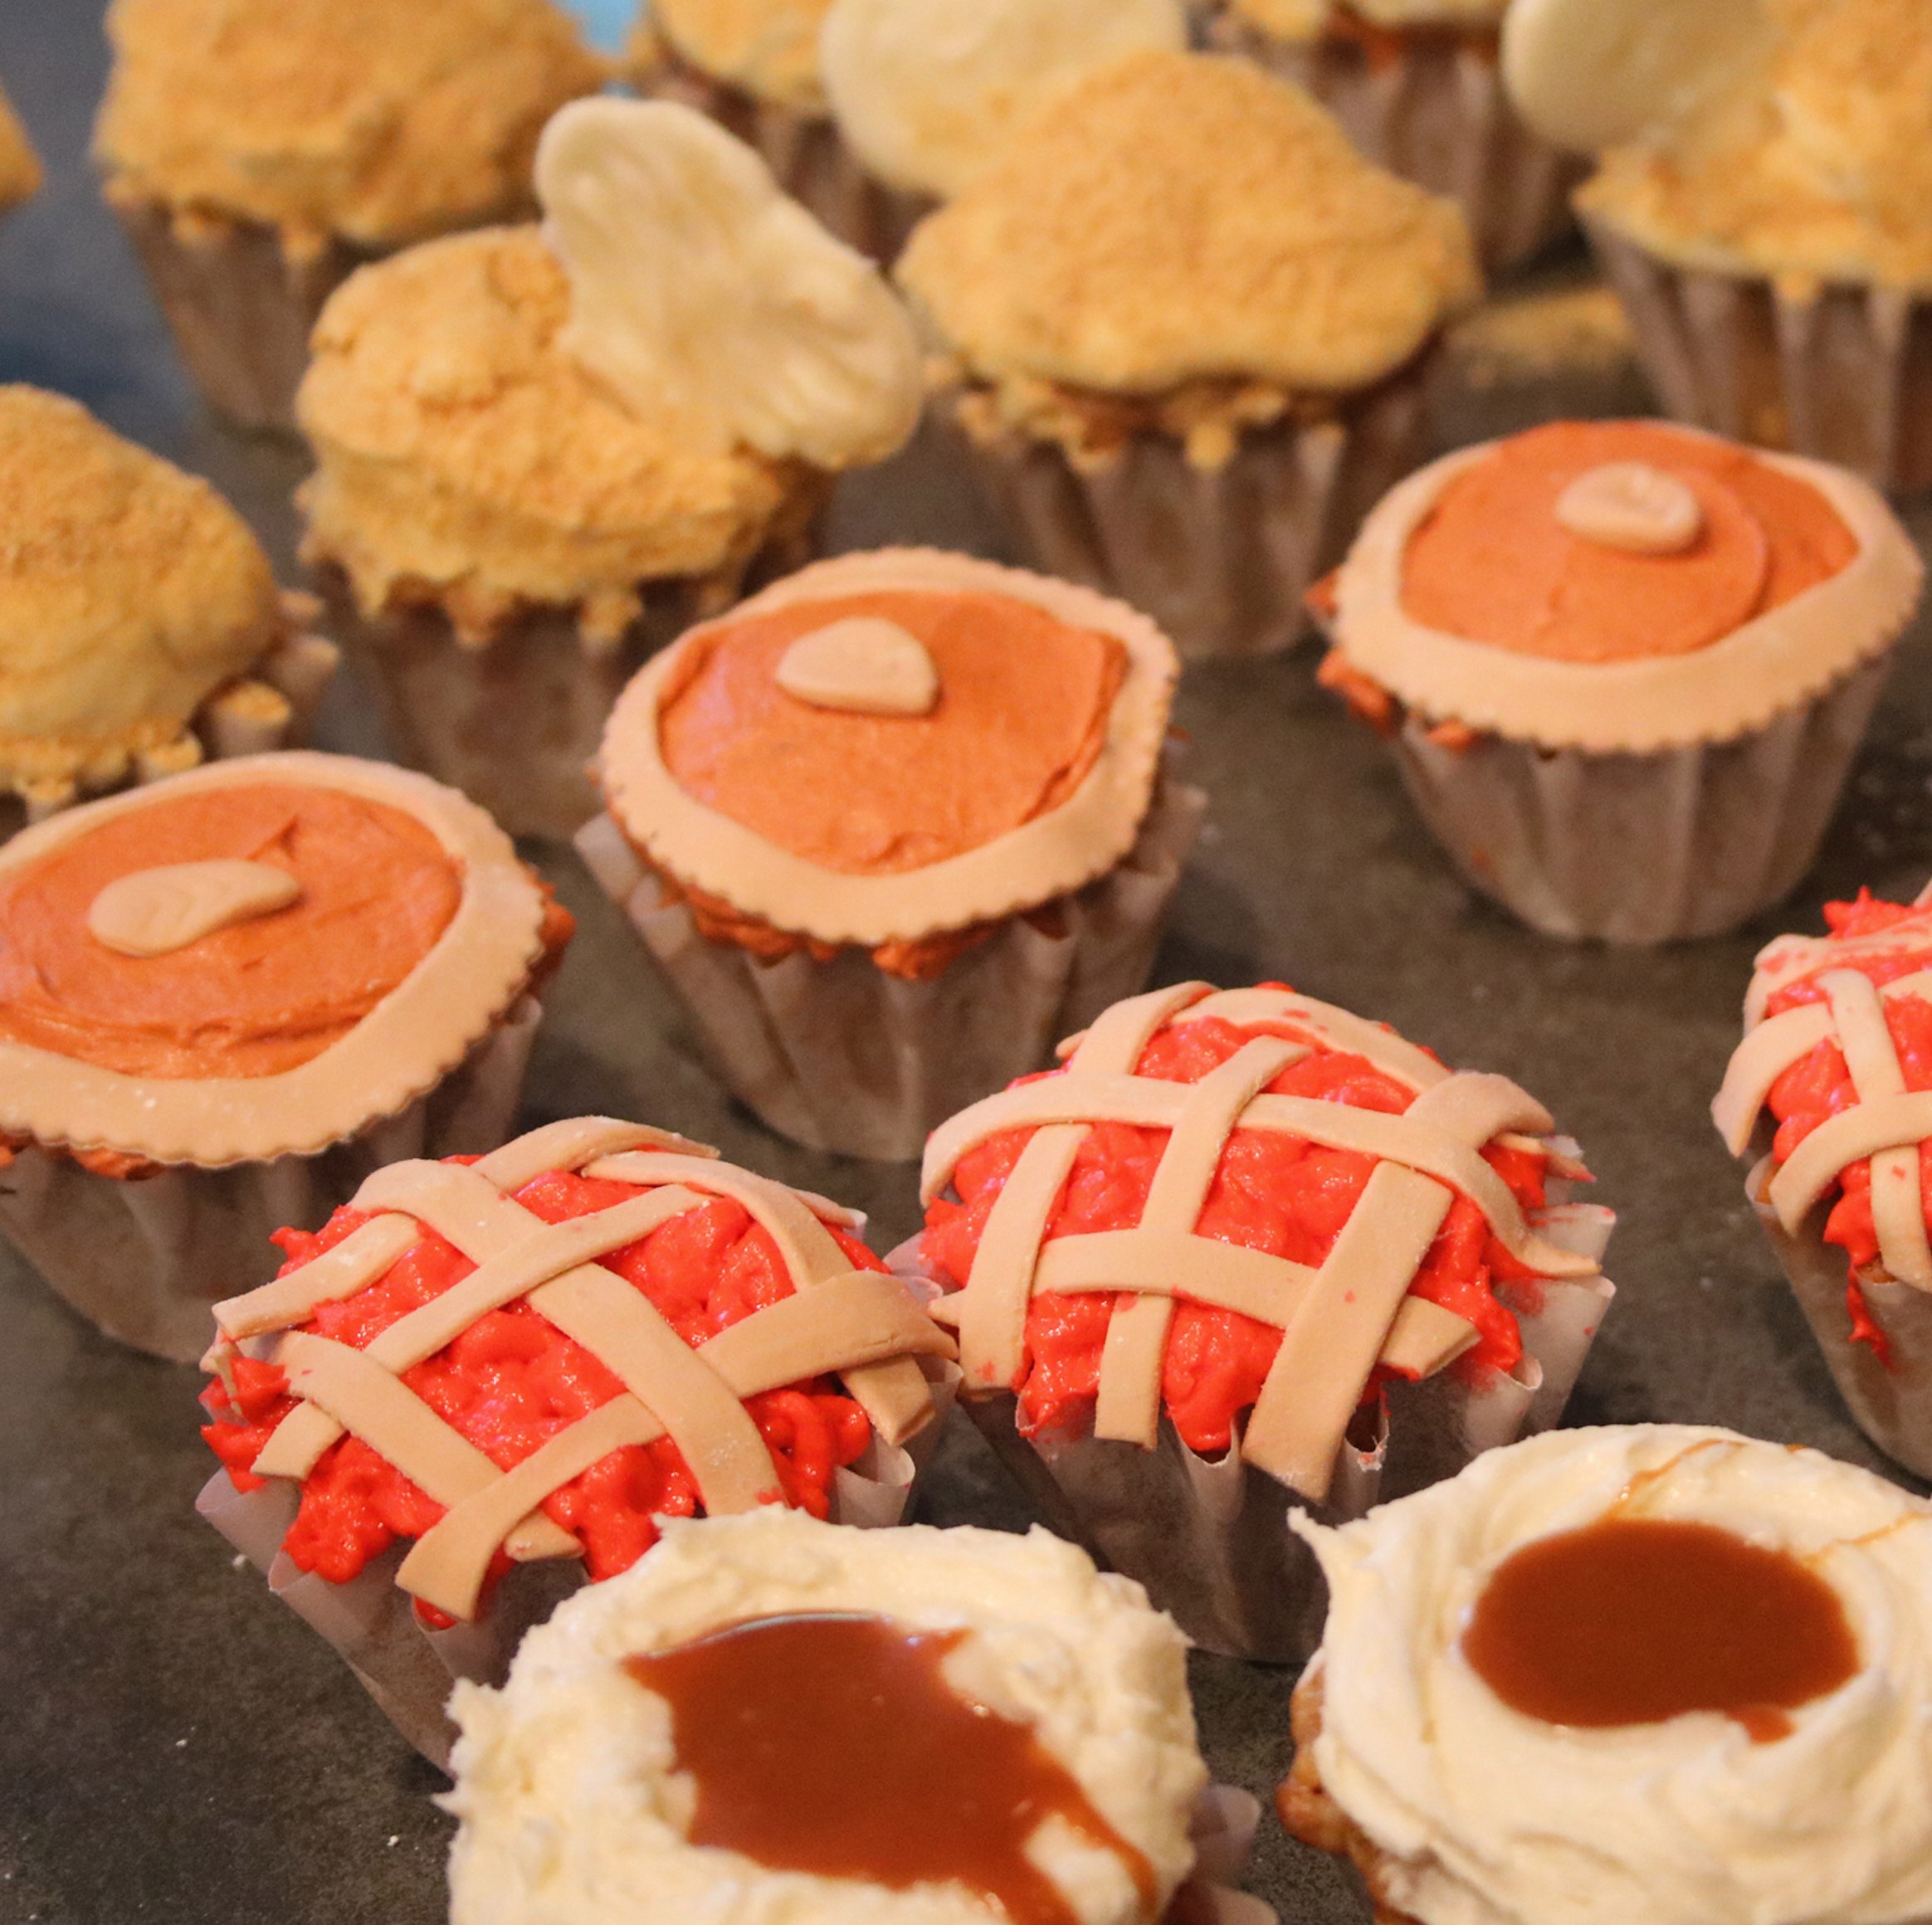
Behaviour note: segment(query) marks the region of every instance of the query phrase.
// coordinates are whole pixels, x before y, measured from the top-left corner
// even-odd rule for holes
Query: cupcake
[[[1510,28],[1525,46],[1510,76],[1523,111],[1559,139],[1598,150],[1598,167],[1576,200],[1598,255],[1632,314],[1649,374],[1673,416],[1753,441],[1841,463],[1886,490],[1911,494],[1932,486],[1932,154],[1925,136],[1932,87],[1932,44],[1920,0],[1766,0],[1750,7],[1683,8],[1665,0],[1637,8],[1623,51],[1604,58],[1588,17],[1598,0],[1525,5]]]
[[[1266,1906],[1203,1889],[1207,1878],[1227,1874],[1226,1815],[1252,1810],[1245,1794],[1208,1790],[1187,1689],[1185,1640],[1134,1586],[1037,1530],[1025,1538],[968,1528],[861,1533],[771,1508],[732,1518],[666,1523],[662,1541],[630,1573],[573,1597],[526,1641],[502,1690],[458,1687],[451,1916],[454,1925],[581,1916],[621,1916],[632,1925],[681,1925],[699,1917],[980,1925],[991,1918],[1046,1925],[1148,1925],[1151,1920],[1274,1919]]]
[[[1932,1678],[1923,1630],[1932,1595],[1932,1508],[1876,1477],[1816,1453],[1708,1429],[1658,1425],[1555,1433],[1482,1457],[1457,1478],[1334,1530],[1298,1523],[1319,1555],[1332,1596],[1322,1647],[1294,1697],[1296,1762],[1276,1801],[1290,1833],[1358,1866],[1382,1925],[1593,1925],[1609,1918],[1677,1925],[1749,1919],[1759,1925],[1907,1925],[1932,1914]]]
[[[43,178],[41,166],[27,132],[3,90],[0,88],[0,215],[27,200],[38,191]]]
[[[1915,607],[1924,571],[1910,539],[1873,490],[1846,471],[1791,457],[1756,454],[1693,430],[1631,422],[1558,422],[1443,459],[1408,479],[1376,508],[1320,602],[1334,646],[1322,677],[1390,738],[1412,798],[1466,881],[1546,934],[1636,943],[1711,934],[1733,928],[1783,898],[1810,865],[1886,675],[1890,651]]]
[[[817,563],[683,638],[630,685],[611,716],[598,768],[607,811],[584,830],[577,846],[686,1004],[725,1083],[773,1129],[813,1148],[872,1157],[911,1158],[945,1114],[1046,1060],[1054,1036],[1141,986],[1204,800],[1164,772],[1164,742],[1178,663],[1165,636],[1132,609],[1065,582],[932,550],[889,550]]]
[[[318,467],[303,491],[306,559],[319,570],[339,631],[375,676],[399,753],[485,803],[513,833],[569,834],[596,810],[586,768],[613,698],[653,646],[734,602],[746,581],[803,559],[812,524],[838,471],[890,455],[913,431],[921,406],[918,350],[905,314],[873,270],[783,198],[754,154],[689,108],[605,99],[566,108],[547,130],[537,169],[547,225],[488,229],[424,245],[359,273],[324,309],[298,407]]]
[[[280,747],[300,739],[337,661],[334,646],[305,631],[317,613],[307,597],[278,594],[268,559],[246,525],[208,485],[115,435],[76,402],[27,386],[0,386],[0,497],[7,503],[7,539],[0,550],[0,839],[87,796],[190,768],[204,759]]]
[[[209,403],[246,426],[289,430],[310,329],[329,293],[362,262],[431,236],[517,217],[531,208],[529,166],[539,129],[559,105],[602,86],[606,67],[583,46],[567,12],[548,0],[446,0],[417,11],[385,0],[112,0],[106,26],[115,58],[94,140],[106,195],[139,251],[190,373]]]
[[[1530,130],[1512,110],[1501,83],[1498,35],[1508,0],[1213,0],[1207,21],[1210,44],[1246,56],[1305,88],[1335,115],[1360,151],[1372,162],[1461,205],[1484,265],[1494,271],[1518,265],[1547,246],[1569,227],[1568,195],[1581,168],[1559,146]]]
[[[1198,1644],[1232,1655],[1293,1661],[1308,1655],[1320,1625],[1320,1591],[1307,1552],[1288,1529],[1290,1510],[1335,1521],[1456,1469],[1477,1452],[1556,1421],[1612,1291],[1598,1263],[1614,1221],[1608,1211],[1561,1202],[1563,1187],[1586,1173],[1540,1105],[1501,1076],[1456,1072],[1384,1027],[1274,984],[1227,992],[1188,982],[1117,1004],[1061,1049],[1066,1068],[976,1103],[934,1133],[921,1172],[925,1229],[890,1260],[943,1291],[932,1314],[958,1329],[967,1406],[1047,1520],[1140,1581]]]
[[[1827,904],[1827,936],[1781,936],[1760,951],[1744,1007],[1745,1031],[1712,1110],[1732,1154],[1754,1157],[1747,1191],[1854,1418],[1875,1445],[1922,1475],[1932,1476],[1932,1254],[1928,1246],[1921,1146],[1932,1133],[1932,1075],[1925,1068],[1932,1006],[1932,893],[1906,906],[1861,893],[1856,902]]]
[[[410,1741],[442,1763],[452,1734],[442,1713],[452,1676],[500,1681],[519,1636],[568,1590],[624,1572],[657,1539],[660,1519],[791,1507],[853,1523],[896,1523],[922,1454],[951,1395],[950,1343],[861,1242],[857,1214],[717,1160],[716,1151],[649,1127],[590,1117],[547,1125],[481,1158],[406,1159],[377,1169],[318,1230],[277,1232],[288,1261],[272,1283],[216,1305],[206,1438],[222,1463],[199,1497],[201,1513],[266,1572],[273,1591],[330,1640]]]
[[[958,429],[990,495],[1040,567],[1119,593],[1159,619],[1189,657],[1285,648],[1303,631],[1302,591],[1339,553],[1362,511],[1413,462],[1422,412],[1422,370],[1445,318],[1473,299],[1480,285],[1460,211],[1361,160],[1336,123],[1298,90],[1234,59],[1149,51],[1091,73],[1019,129],[952,202],[920,225],[896,272],[948,357],[944,414]]]
[[[399,1157],[481,1152],[499,1143],[514,1113],[538,1015],[534,997],[572,927],[494,823],[459,795],[387,765],[298,753],[239,758],[75,808],[14,837],[0,855],[0,1229],[73,1308],[122,1342],[183,1362],[200,1357],[215,1332],[209,1305],[271,1274],[270,1233],[291,1217],[320,1221],[373,1169]]]

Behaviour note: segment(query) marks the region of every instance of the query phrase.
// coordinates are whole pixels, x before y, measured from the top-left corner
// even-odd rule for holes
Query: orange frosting
[[[1735,446],[1647,422],[1556,422],[1511,438],[1455,476],[1412,539],[1404,561],[1403,603],[1410,617],[1431,627],[1524,654],[1588,664],[1684,653],[1709,646],[1840,571],[1856,556],[1856,539],[1817,490]],[[1570,483],[1591,469],[1617,462],[1641,462],[1671,474],[1694,490],[1704,514],[1703,529],[1686,549],[1662,555],[1632,553],[1573,534],[1555,519],[1556,501]]]
[[[884,591],[790,604],[719,626],[701,640],[660,710],[661,752],[674,778],[692,796],[794,855],[841,873],[881,875],[924,867],[976,849],[1058,806],[1075,792],[1098,756],[1125,665],[1123,646],[1111,636],[1066,624],[1029,602],[993,593]],[[778,688],[775,670],[793,641],[832,622],[858,616],[884,617],[911,633],[929,654],[939,674],[939,700],[926,716],[875,716],[814,707]]]
[[[310,1060],[344,1036],[426,958],[454,915],[462,891],[462,871],[428,828],[404,811],[329,787],[266,783],[156,800],[82,835],[0,884],[0,1036],[123,1074],[169,1079],[256,1077],[285,1072]],[[89,909],[104,887],[122,877],[159,866],[222,859],[257,861],[292,870],[304,893],[287,908],[218,930],[168,954],[137,959],[107,948],[88,931]]]

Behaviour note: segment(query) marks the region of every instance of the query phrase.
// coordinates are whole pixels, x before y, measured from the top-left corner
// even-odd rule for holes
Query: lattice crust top
[[[366,1181],[350,1207],[378,1213],[329,1251],[255,1291],[214,1306],[219,1338],[207,1365],[222,1372],[243,1343],[280,1365],[299,1406],[278,1425],[251,1467],[257,1475],[302,1479],[344,1431],[359,1437],[446,1511],[403,1561],[397,1581],[421,1601],[461,1619],[473,1616],[489,1564],[500,1546],[515,1560],[578,1555],[580,1546],[540,1509],[544,1499],[612,1451],[670,1436],[682,1455],[710,1515],[742,1512],[776,1496],[779,1479],[744,1400],[808,1378],[837,1373],[886,1444],[900,1444],[930,1420],[934,1409],[919,1356],[950,1357],[954,1347],[895,1277],[854,1267],[826,1226],[856,1226],[852,1212],[719,1161],[715,1150],[650,1127],[593,1117],[548,1125],[467,1166],[417,1160],[387,1167]],[[402,1383],[402,1374],[443,1348],[486,1313],[520,1299],[601,1360],[626,1389],[505,1472]],[[715,1196],[735,1199],[770,1235],[796,1293],[757,1311],[693,1350],[642,1294],[597,1261]],[[441,1234],[477,1268],[359,1348],[295,1328],[324,1304],[351,1297],[377,1282],[427,1230]],[[508,1194],[550,1171],[643,1187],[641,1194],[588,1215],[548,1225]]]
[[[1470,1323],[1408,1292],[1458,1192],[1471,1198],[1510,1255],[1549,1279],[1595,1275],[1598,1264],[1545,1240],[1480,1151],[1495,1140],[1547,1156],[1559,1175],[1582,1172],[1543,1138],[1554,1126],[1545,1110],[1501,1076],[1456,1073],[1388,1031],[1320,1001],[1276,988],[1218,992],[1196,982],[1120,1002],[1062,1049],[1067,1073],[1011,1087],[951,1118],[928,1142],[921,1196],[929,1205],[971,1149],[1007,1130],[1034,1129],[989,1213],[964,1289],[934,1308],[958,1325],[967,1389],[1015,1384],[1024,1368],[1027,1307],[1037,1292],[1134,1292],[1136,1300],[1114,1311],[1102,1352],[1095,1434],[1152,1447],[1157,1435],[1164,1348],[1177,1297],[1227,1309],[1281,1329],[1284,1338],[1242,1440],[1242,1455],[1315,1501],[1325,1496],[1344,1429],[1378,1360],[1422,1376],[1443,1368],[1477,1339]],[[1351,1216],[1320,1269],[1194,1233],[1229,1140],[1237,1130],[1274,1131],[1379,1159]],[[1047,1239],[1055,1207],[1090,1126],[1107,1121],[1171,1132],[1136,1228]],[[1310,1036],[1310,1044],[1261,1036],[1194,1084],[1137,1076],[1134,1067],[1159,1031],[1213,1016],[1238,1026],[1281,1023]],[[1319,1046],[1356,1054],[1416,1094],[1399,1115],[1263,1091],[1283,1070]]]
[[[1842,1052],[1857,1100],[1810,1132],[1771,1178],[1767,1196],[1782,1225],[1792,1232],[1853,1163],[1871,1159],[1872,1216],[1881,1260],[1892,1279],[1932,1291],[1932,1260],[1921,1188],[1921,1148],[1932,1136],[1932,1090],[1910,1092],[1885,1011],[1900,997],[1932,1001],[1932,966],[1878,983],[1857,964],[1898,967],[1916,959],[1932,965],[1932,885],[1927,886],[1906,919],[1856,938],[1781,936],[1760,952],[1745,1006],[1746,1032],[1731,1060],[1711,1114],[1734,1156],[1749,1149],[1775,1082],[1822,1043],[1834,1043]],[[1772,997],[1809,977],[1825,998],[1766,1016]]]

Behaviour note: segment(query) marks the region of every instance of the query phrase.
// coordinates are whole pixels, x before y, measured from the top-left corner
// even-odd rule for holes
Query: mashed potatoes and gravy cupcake
[[[531,207],[529,163],[543,124],[564,101],[598,90],[606,69],[583,46],[567,12],[548,0],[444,0],[422,10],[399,9],[388,0],[115,0],[107,18],[114,61],[94,143],[107,195],[139,250],[185,363],[207,400],[246,426],[289,428],[310,328],[327,295],[361,261],[434,234],[518,217]]]
[[[779,193],[758,158],[703,116],[677,105],[603,100],[567,108],[546,132],[538,171],[546,225],[491,229],[426,245],[357,275],[324,310],[299,407],[319,468],[304,491],[307,558],[320,568],[342,632],[375,675],[400,752],[486,803],[511,831],[568,835],[595,811],[586,770],[612,701],[651,647],[734,601],[748,577],[803,559],[812,522],[838,471],[888,456],[912,432],[921,405],[918,353],[908,319],[876,272]]]
[[[1334,646],[1323,675],[1391,738],[1412,798],[1467,881],[1548,934],[1639,943],[1722,932],[1770,905],[1793,888],[1811,863],[1883,682],[1891,649],[1915,609],[1924,571],[1910,539],[1875,491],[1852,475],[1817,462],[1755,453],[1697,431],[1648,422],[1558,422],[1443,459],[1400,485],[1369,517],[1341,570],[1318,596]]]
[[[1277,1802],[1290,1832],[1358,1865],[1383,1925],[1580,1925],[1612,1918],[1677,1925],[1748,1918],[1764,1925],[1913,1925],[1932,1913],[1932,1761],[1923,1737],[1932,1708],[1932,1659],[1925,1634],[1932,1585],[1932,1508],[1876,1477],[1815,1453],[1684,1425],[1647,1425],[1552,1434],[1481,1458],[1459,1477],[1334,1531],[1305,1524],[1332,1593],[1323,1647],[1295,1694],[1297,1760]]]
[[[1232,58],[1148,51],[1090,74],[1022,126],[949,205],[920,225],[896,272],[950,360],[946,414],[959,427],[986,484],[1039,566],[1121,594],[1159,619],[1188,655],[1245,654],[1286,646],[1302,631],[1302,590],[1340,551],[1362,511],[1411,464],[1422,412],[1422,366],[1445,318],[1472,299],[1480,285],[1460,211],[1360,159],[1335,122],[1298,90]]]

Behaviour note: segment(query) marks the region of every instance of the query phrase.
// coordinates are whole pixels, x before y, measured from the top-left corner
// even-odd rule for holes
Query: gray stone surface
[[[1932,677],[1923,632],[1909,646],[1818,872],[1788,910],[1734,938],[1647,954],[1568,948],[1529,934],[1461,888],[1414,821],[1378,742],[1348,723],[1312,682],[1312,657],[1190,672],[1179,708],[1214,812],[1159,963],[1160,978],[1281,979],[1391,1022],[1456,1063],[1507,1072],[1540,1095],[1586,1146],[1603,1199],[1623,1214],[1610,1266],[1623,1289],[1571,1407],[1572,1421],[1710,1421],[1886,1468],[1853,1430],[1757,1233],[1705,1111],[1730,1047],[1751,952],[1778,927],[1815,927],[1819,900],[1858,886],[1913,891],[1932,865]],[[334,1658],[193,1516],[191,1501],[210,1464],[195,1435],[197,1376],[124,1353],[72,1318],[10,1255],[0,1251],[0,1925],[114,1925],[152,1917],[178,1925],[429,1925],[444,1913],[438,1780],[401,1742]],[[121,430],[211,477],[242,505],[289,569],[294,453],[229,436],[197,412],[120,236],[101,209],[84,163],[86,125],[102,76],[97,0],[2,0],[0,70],[51,165],[46,193],[0,230],[0,375],[75,393]],[[568,851],[532,848],[583,924],[538,1049],[529,1120],[594,1109],[649,1118],[720,1144],[730,1156],[870,1209],[881,1250],[915,1221],[910,1172],[832,1162],[780,1144],[723,1101],[625,931]],[[940,452],[925,447],[846,489],[834,525],[841,545],[909,537],[998,551],[991,531]],[[1204,1742],[1217,1773],[1266,1793],[1287,1764],[1286,1674],[1204,1658],[1194,1673]],[[1365,1915],[1334,1868],[1265,1828],[1252,1883],[1300,1925],[1336,1925]],[[929,1519],[1022,1526],[1022,1505],[964,1428],[950,1439],[923,1502]],[[1443,433],[1461,437],[1550,410],[1550,394],[1447,395]],[[345,684],[327,711],[324,746],[380,750],[365,694]],[[1615,383],[1576,404],[1630,406]]]

